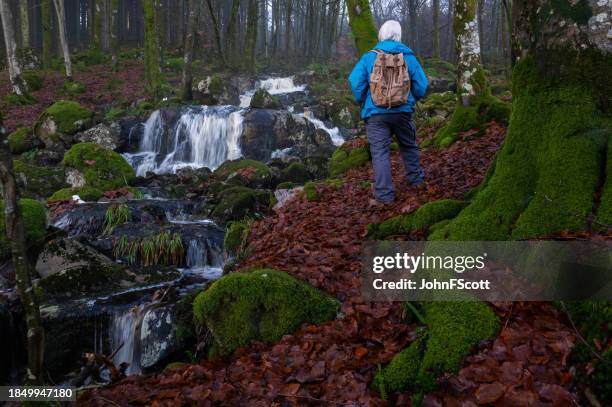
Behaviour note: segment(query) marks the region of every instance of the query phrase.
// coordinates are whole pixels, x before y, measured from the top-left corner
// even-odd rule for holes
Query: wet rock
[[[292,155],[302,158],[309,156],[329,156],[335,148],[328,133],[318,133],[313,124],[302,117],[285,111],[262,109],[255,109],[245,114],[243,125],[243,133],[240,140],[242,152],[245,157],[263,161],[270,159],[274,151],[288,148],[292,148]]]
[[[71,269],[82,267],[96,266],[111,266],[114,264],[112,260],[98,252],[92,248],[72,239],[58,239],[48,243],[40,254],[35,267],[38,274],[43,278]]]
[[[83,132],[76,135],[76,139],[81,142],[93,142],[102,146],[108,149],[115,150],[120,144],[121,127],[118,123],[114,122],[109,125],[103,124],[99,124]]]
[[[135,153],[139,151],[140,143],[144,134],[144,123],[146,118],[131,116],[123,117],[111,123],[111,127],[113,125],[118,126],[120,130],[119,135],[119,140],[117,150],[121,152]]]
[[[248,216],[258,217],[266,214],[270,211],[272,200],[271,192],[264,190],[257,190],[245,187],[236,186],[224,190],[219,194],[218,201],[211,214],[214,219],[224,223],[230,220],[238,220]]]
[[[74,188],[78,188],[83,187],[87,184],[85,178],[81,172],[77,170],[72,168],[68,168],[66,171],[66,184],[70,185],[70,187]]]
[[[280,102],[265,89],[258,89],[253,96],[250,103],[250,108],[265,109],[276,109],[281,107]]]
[[[213,75],[196,82],[196,88],[194,94],[194,99],[198,99],[208,105],[220,104],[221,105],[238,105],[240,102],[239,98],[240,92],[238,88],[229,80],[218,75]]]
[[[152,367],[169,356],[173,353],[181,349],[182,345],[177,336],[177,327],[175,311],[173,305],[150,308],[145,314],[142,320],[140,334],[140,351],[141,349],[140,361],[141,367],[146,368]]]
[[[65,179],[65,171],[63,167],[59,166],[40,166],[35,163],[19,160],[14,160],[13,164],[17,182],[22,196],[28,198],[41,199],[45,199],[52,195],[54,192],[67,186]]]

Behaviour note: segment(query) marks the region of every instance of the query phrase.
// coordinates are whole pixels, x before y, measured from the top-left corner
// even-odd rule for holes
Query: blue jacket
[[[368,52],[364,54],[354,68],[349,77],[351,88],[356,102],[362,105],[361,114],[361,118],[364,120],[373,115],[380,114],[406,112],[413,112],[416,102],[424,96],[427,90],[429,83],[426,75],[412,50],[401,42],[388,40],[379,43],[373,48],[392,54],[403,53],[411,79],[411,90],[406,104],[388,109],[383,107],[377,107],[372,100],[369,87],[369,81],[376,58],[376,53],[372,52]]]

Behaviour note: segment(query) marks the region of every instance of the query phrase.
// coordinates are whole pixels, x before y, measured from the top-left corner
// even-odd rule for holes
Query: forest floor
[[[256,225],[250,239],[249,256],[241,265],[242,270],[258,267],[272,267],[285,271],[336,297],[342,304],[341,317],[318,326],[306,325],[272,345],[253,343],[249,348],[240,349],[227,359],[207,360],[146,376],[131,376],[116,384],[90,391],[79,398],[80,404],[96,406],[119,405],[243,405],[247,406],[292,405],[410,405],[410,394],[392,395],[385,402],[369,385],[374,373],[417,337],[415,327],[405,323],[400,303],[365,303],[360,294],[361,249],[367,225],[403,213],[411,212],[425,202],[445,198],[458,199],[482,181],[489,165],[505,136],[505,129],[492,122],[484,136],[475,138],[468,133],[452,146],[444,150],[425,150],[421,158],[429,181],[428,190],[418,194],[406,187],[398,154],[393,152],[393,168],[396,175],[397,204],[382,209],[369,206],[372,172],[371,165],[351,170],[343,176],[343,186],[323,186],[321,202],[310,202],[299,196]],[[496,337],[480,344],[458,373],[441,378],[438,392],[426,396],[424,406],[466,406],[496,402],[499,406],[556,405],[577,405],[570,391],[571,377],[566,361],[575,341],[574,331],[565,323],[565,317],[549,303],[491,303],[503,326]]]
[[[126,61],[121,63],[121,69],[115,72],[108,65],[97,65],[88,67],[86,71],[75,71],[74,79],[84,85],[85,91],[78,95],[63,95],[61,91],[64,80],[63,73],[56,71],[47,71],[44,75],[44,84],[40,90],[32,91],[31,95],[37,100],[35,104],[20,106],[9,105],[0,99],[0,106],[6,130],[9,133],[20,127],[27,126],[32,126],[42,111],[47,107],[59,100],[73,100],[91,109],[98,111],[101,107],[124,101],[133,102],[146,98],[144,87],[144,69],[141,61]],[[11,91],[8,71],[0,71],[0,95],[8,95]]]

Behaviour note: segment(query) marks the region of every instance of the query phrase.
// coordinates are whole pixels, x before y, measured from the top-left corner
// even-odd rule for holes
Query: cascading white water
[[[189,242],[186,255],[186,264],[189,269],[200,269],[208,266],[217,268],[221,267],[223,262],[222,255],[219,249],[214,247],[208,240],[198,240],[194,239]]]
[[[110,333],[111,345],[113,351],[115,351],[121,346],[113,358],[114,363],[118,368],[122,362],[130,364],[126,371],[127,374],[137,374],[141,373],[140,358],[140,348],[138,338],[140,338],[140,327],[143,315],[144,305],[139,305],[126,310],[116,312],[112,317]]]
[[[242,133],[242,127],[243,117],[241,112],[230,106],[191,106],[184,110],[176,122],[170,126],[164,123],[162,115],[159,110],[152,113],[144,126],[144,132],[140,147],[140,152],[133,154],[126,153],[123,155],[136,170],[138,176],[143,176],[150,171],[160,174],[165,173],[175,173],[178,169],[187,167],[196,168],[207,167],[214,170],[225,161],[241,158],[241,151],[239,145],[239,139]]]
[[[313,124],[317,129],[321,129],[328,133],[334,145],[340,146],[346,141],[341,134],[339,128],[335,127],[331,128],[327,127],[323,121],[319,119],[317,119],[311,111],[306,109],[304,113],[298,114],[303,117]]]
[[[294,82],[294,76],[289,77],[279,78],[270,78],[258,81],[256,85],[255,89],[246,92],[240,96],[240,107],[245,108],[249,107],[253,94],[259,89],[266,89],[271,95],[280,94],[284,94],[303,91],[306,89],[306,85],[296,85]]]

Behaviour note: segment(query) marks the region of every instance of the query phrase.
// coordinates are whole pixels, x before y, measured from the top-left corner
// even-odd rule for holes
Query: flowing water
[[[191,106],[184,109],[176,123],[170,126],[165,122],[159,110],[152,113],[144,126],[144,132],[140,147],[140,152],[133,154],[127,153],[123,155],[136,170],[138,176],[144,176],[149,171],[160,174],[167,173],[174,173],[179,169],[187,167],[196,168],[207,167],[213,170],[227,160],[232,160],[241,157],[239,139],[242,133],[242,126],[243,118],[242,113],[231,106]]]
[[[114,364],[118,367],[123,363],[129,364],[125,374],[137,374],[141,373],[140,360],[140,348],[139,344],[140,334],[140,326],[143,316],[144,305],[137,305],[126,310],[118,311],[113,314],[110,331],[111,341],[111,348],[115,354],[113,358]]]
[[[253,94],[259,89],[265,89],[272,95],[292,93],[295,92],[302,92],[306,90],[306,85],[296,85],[294,82],[294,76],[278,78],[270,78],[258,81],[255,89],[246,92],[240,96],[240,107],[245,108],[249,107]]]

